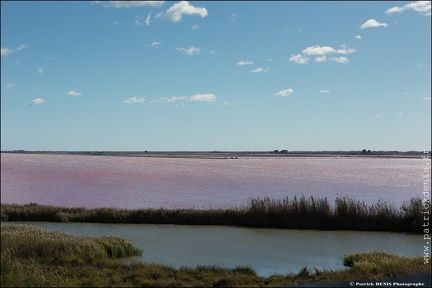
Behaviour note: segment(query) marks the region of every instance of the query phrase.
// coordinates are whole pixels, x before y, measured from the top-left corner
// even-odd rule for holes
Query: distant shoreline
[[[358,157],[381,158],[414,158],[421,159],[424,154],[424,151],[410,151],[406,152],[392,151],[369,151],[365,153],[361,151],[288,151],[284,150],[280,151],[277,150],[273,151],[237,151],[233,152],[227,151],[213,151],[209,152],[195,151],[36,151],[15,150],[11,151],[1,151],[2,154],[31,154],[54,155],[72,155],[95,156],[135,157],[175,158],[190,158],[213,159],[232,159],[256,157],[341,157]]]

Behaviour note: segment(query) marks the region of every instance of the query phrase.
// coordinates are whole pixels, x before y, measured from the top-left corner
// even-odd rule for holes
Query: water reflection
[[[296,273],[303,267],[325,269],[344,269],[342,262],[343,255],[350,253],[375,251],[379,250],[406,256],[420,256],[423,252],[421,235],[409,235],[401,233],[338,231],[285,230],[246,228],[219,226],[192,226],[170,225],[130,224],[61,223],[41,222],[25,222],[33,225],[81,235],[97,236],[102,235],[109,235],[122,236],[131,240],[144,251],[142,256],[125,259],[126,263],[133,260],[170,265],[174,267],[204,265],[217,265],[226,267],[247,266],[254,268],[260,276],[269,276],[275,273],[285,274],[292,272]]]

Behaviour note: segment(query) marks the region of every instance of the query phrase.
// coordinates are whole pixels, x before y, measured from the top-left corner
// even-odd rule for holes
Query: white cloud
[[[33,100],[29,103],[29,105],[33,106],[41,104],[45,102],[45,100],[41,98],[37,98]]]
[[[360,26],[360,29],[372,28],[373,27],[378,27],[383,26],[381,27],[386,27],[389,25],[386,23],[381,23],[374,19],[370,19],[365,22],[365,23]]]
[[[255,62],[251,61],[245,60],[247,61],[242,60],[238,62],[237,61],[236,65],[241,66],[246,65],[250,65],[254,63]]]
[[[199,25],[195,25],[190,28],[193,30],[199,30]]]
[[[117,21],[112,24],[114,25],[121,25],[122,23]]]
[[[68,91],[66,94],[70,96],[78,96],[82,95],[82,93],[71,90],[72,91]]]
[[[363,38],[359,35],[357,35],[353,38],[360,40]]]
[[[401,112],[395,115],[398,117],[405,116],[403,115],[405,114]]]
[[[267,68],[265,69],[261,67],[260,67],[258,68],[257,68],[253,70],[249,71],[251,72],[254,73],[259,73],[266,72],[270,70],[270,68]]]
[[[347,47],[345,45],[341,45],[342,48],[337,50],[332,47],[315,45],[316,46],[312,46],[308,47],[301,52],[309,56],[314,55],[322,55],[334,53],[343,54],[347,54],[355,52],[355,50]]]
[[[145,101],[145,99],[141,97],[132,97],[124,101],[122,102],[128,104],[144,103]]]
[[[129,8],[145,6],[158,7],[160,7],[166,1],[95,1],[92,3],[97,4],[101,4],[105,7],[122,8]]]
[[[213,102],[216,98],[217,97],[213,94],[197,94],[188,98],[188,101],[192,101],[207,102]]]
[[[171,103],[181,100],[186,100],[186,97],[185,96],[181,96],[177,97],[178,96],[173,96],[171,97],[164,97],[160,98],[160,101],[167,103]]]
[[[1,56],[7,56],[13,52],[13,50],[9,48],[1,48]]]
[[[211,50],[209,51],[211,55],[218,55],[218,52],[215,50]]]
[[[349,61],[346,57],[340,56],[342,57],[330,58],[331,62],[332,61],[339,63],[345,64],[349,62]]]
[[[204,94],[197,94],[189,97],[183,96],[181,96],[163,97],[156,101],[153,102],[156,102],[173,103],[179,101],[199,102],[213,102],[217,99],[216,98],[215,94],[212,94],[206,93]]]
[[[1,48],[1,56],[7,56],[12,53],[16,50],[19,51],[24,49],[28,47],[28,45],[27,44],[23,44],[19,46],[14,49],[9,48],[5,47],[7,48]]]
[[[376,118],[380,118],[384,116],[384,113],[380,113],[375,116]]]
[[[319,93],[326,93],[326,94],[330,93],[330,91],[326,89],[323,89],[319,90]]]
[[[140,26],[144,25],[146,22],[145,18],[139,15],[136,15],[135,18],[135,22],[134,20],[135,24],[136,24]]]
[[[16,87],[16,83],[10,83],[6,85],[7,90],[8,89]]]
[[[424,97],[423,99],[426,101],[430,101],[431,99],[431,97]]]
[[[29,46],[26,44],[24,44],[19,46],[15,49],[19,51],[20,50],[27,48]]]
[[[43,74],[44,73],[44,69],[41,67],[40,66],[37,70],[38,75],[39,74]]]
[[[188,15],[192,15],[195,14],[201,16],[201,18],[208,16],[208,13],[206,9],[201,7],[195,7],[191,5],[190,5],[188,1],[182,1],[172,5],[164,14],[166,18],[173,22],[180,22],[184,14]]]
[[[284,97],[288,96],[294,92],[294,90],[290,88],[288,89],[282,90],[274,94],[276,96]]]
[[[190,55],[190,56],[198,54],[200,54],[201,51],[199,50],[202,48],[198,47],[191,46],[191,47],[188,48],[190,49],[182,48],[177,48],[175,49],[179,51],[183,54]]]
[[[161,46],[162,42],[158,41],[154,41],[156,42],[152,42],[151,46],[156,48],[159,47],[160,44]]]
[[[232,104],[233,103],[226,101],[222,104],[228,106],[232,106]]]
[[[327,59],[325,55],[319,57],[317,57],[313,60],[316,62],[323,62],[327,61]]]
[[[410,10],[415,11],[419,13],[424,14],[424,16],[431,16],[431,2],[429,1],[415,1],[417,2],[412,2],[401,7],[396,6],[389,9],[385,12],[388,16],[394,13],[402,13],[402,12]]]
[[[238,15],[239,14],[233,13],[232,12],[231,16],[230,16],[232,21],[235,21],[237,19]]]
[[[149,13],[145,21],[145,24],[149,26],[151,22],[151,13]]]
[[[337,51],[333,48],[328,46],[322,46],[314,45],[316,46],[311,46],[303,50],[302,53],[308,55],[323,55],[331,53],[335,53]]]
[[[291,55],[291,56],[289,60],[291,62],[292,62],[300,64],[307,64],[309,62],[309,58],[300,54],[295,54],[297,55]]]

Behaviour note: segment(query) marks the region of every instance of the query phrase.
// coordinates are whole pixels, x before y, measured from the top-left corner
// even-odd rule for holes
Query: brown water
[[[311,157],[212,159],[124,157],[65,155],[1,154],[1,203],[14,203],[23,204],[32,202],[40,204],[94,208],[101,207],[134,208],[150,207],[179,208],[226,208],[246,204],[251,197],[266,197],[279,198],[303,195],[307,196],[326,197],[332,202],[337,195],[347,196],[370,203],[376,202],[380,198],[397,205],[413,197],[421,197],[425,160],[419,159],[383,158]]]

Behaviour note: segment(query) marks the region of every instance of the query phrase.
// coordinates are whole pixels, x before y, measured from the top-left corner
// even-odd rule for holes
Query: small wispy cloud
[[[100,4],[104,6],[104,7],[117,8],[132,8],[144,6],[159,7],[163,5],[165,1],[92,1],[92,4]]]
[[[163,43],[159,41],[154,41],[156,42],[152,42],[151,45],[153,47],[157,48]]]
[[[192,96],[186,97],[188,96],[181,96],[163,97],[156,101],[153,102],[155,102],[172,103],[180,101],[193,102],[213,102],[217,99],[215,94],[207,93],[203,93],[205,94],[196,94]]]
[[[9,48],[1,48],[1,56],[7,56],[13,52],[13,50]]]
[[[144,103],[145,101],[146,100],[142,97],[132,97],[124,101],[123,102],[123,103],[130,104]]]
[[[82,93],[75,91],[71,90],[67,92],[66,95],[73,96],[78,96],[82,95]]]
[[[359,35],[357,35],[353,38],[360,40],[363,38]]]
[[[232,106],[232,103],[228,101],[225,101],[223,104],[223,105],[228,106]]]
[[[211,50],[209,51],[211,55],[218,55],[218,52],[215,50]]]
[[[143,17],[139,14],[135,16],[135,21],[134,19],[135,24],[141,26],[145,24],[146,22],[145,18]]]
[[[16,83],[10,83],[6,85],[6,88],[9,89],[16,87]]]
[[[404,113],[401,112],[395,115],[398,117],[400,117],[404,116]]]
[[[343,64],[347,64],[349,61],[349,59],[345,57],[341,56],[341,57],[330,58],[330,60],[335,62]]]
[[[40,66],[37,70],[38,75],[39,74],[43,74],[44,73],[44,69],[41,67]]]
[[[19,51],[24,49],[28,47],[28,45],[27,44],[23,44],[19,46],[14,49],[6,47],[7,48],[1,48],[1,56],[7,56],[14,52],[15,52],[15,50]]]
[[[380,118],[384,116],[384,113],[380,113],[375,116],[376,118]]]
[[[230,16],[231,20],[234,21],[238,18],[238,14],[234,13],[233,12]]]
[[[316,56],[313,61],[318,63],[323,62],[332,61],[340,63],[349,63],[348,59],[345,57],[339,57],[327,58],[327,55],[334,54],[344,54],[342,55],[350,54],[356,52],[356,50],[347,46],[344,44],[337,49],[330,46],[322,46],[318,45],[310,46],[302,50],[302,54],[292,54],[288,61],[300,64],[305,64],[309,63],[310,58],[307,56]]]
[[[145,23],[148,27],[151,23],[151,13],[149,13],[145,21]]]
[[[183,96],[174,96],[170,97],[163,97],[159,99],[160,102],[169,103],[178,102],[176,101],[186,100],[187,97]]]
[[[388,25],[387,23],[383,23],[376,21],[378,20],[372,19],[370,19],[368,20],[360,26],[360,29],[372,28],[377,27],[387,27]]]
[[[188,49],[184,48],[177,48],[175,49],[179,51],[184,55],[191,55],[189,56],[197,55],[201,53],[201,49],[200,47],[190,46]]]
[[[45,102],[45,100],[41,98],[37,98],[33,100],[29,103],[30,106],[34,106],[39,105]]]
[[[312,46],[308,47],[302,51],[302,53],[309,56],[316,55],[323,55],[335,53],[338,54],[347,54],[354,53],[355,49],[350,48],[345,45],[341,45],[341,49],[336,49],[332,47],[328,46],[324,46],[314,45],[316,46]]]
[[[201,102],[214,102],[216,98],[215,94],[197,94],[188,98],[188,101]]]
[[[388,9],[385,13],[388,15],[390,15],[394,13],[402,13],[406,11],[414,11],[422,14],[425,16],[431,16],[431,1],[415,1],[417,2],[412,2],[408,4],[401,6],[396,6]]]
[[[26,44],[24,44],[19,46],[15,49],[19,51],[28,47],[28,45]]]
[[[178,22],[182,20],[183,15],[197,15],[201,16],[201,18],[207,17],[208,16],[208,12],[205,8],[201,7],[196,7],[192,5],[187,1],[182,1],[172,5],[170,8],[168,8],[164,15],[167,19],[173,22]]]
[[[197,31],[195,30],[199,30],[200,26],[199,25],[195,25],[191,27],[191,29]]]
[[[252,70],[249,72],[256,73],[262,73],[266,72],[270,70],[270,68],[265,68],[265,69],[261,67],[260,67],[258,68],[257,68],[253,70]]]
[[[240,61],[239,61],[235,64],[239,66],[250,65],[254,63],[255,62],[251,61],[245,60],[247,61],[242,60]]]
[[[431,97],[429,96],[425,96],[423,99],[426,101],[430,101],[431,99]]]
[[[303,55],[299,54],[294,54],[289,58],[289,62],[293,62],[299,64],[307,64],[309,62],[309,58]]]
[[[287,96],[291,95],[294,91],[294,90],[290,88],[288,89],[282,90],[274,94],[274,96],[286,97]]]
[[[327,59],[325,55],[319,57],[317,57],[313,60],[316,62],[323,62],[327,61]]]
[[[319,93],[326,93],[327,94],[331,92],[327,89],[321,89],[320,91],[319,89]]]

